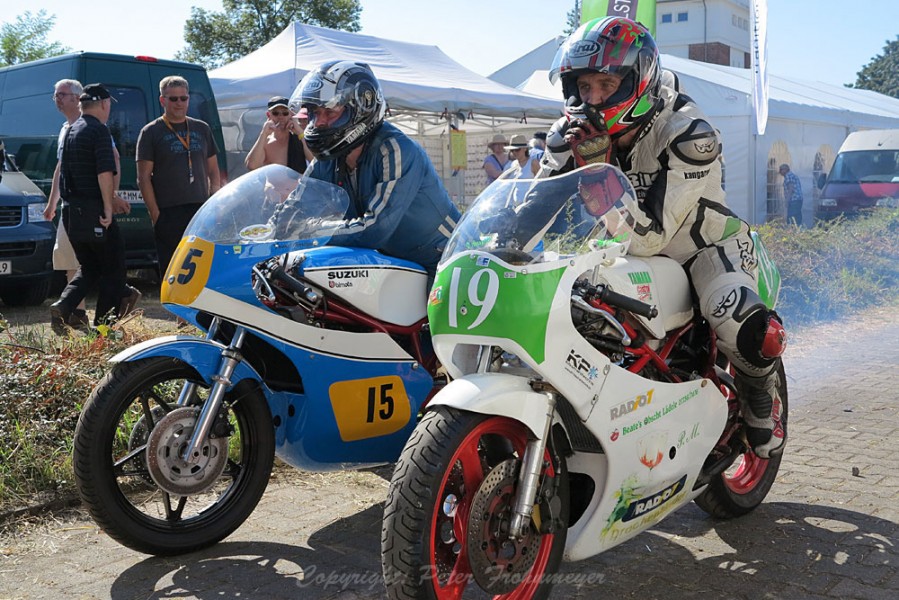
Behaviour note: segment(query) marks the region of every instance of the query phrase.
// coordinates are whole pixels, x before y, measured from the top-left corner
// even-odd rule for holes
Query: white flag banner
[[[752,95],[753,107],[756,123],[756,129],[759,136],[765,133],[768,114],[768,86],[767,55],[768,51],[767,38],[767,0],[752,0],[751,21],[752,29],[751,52],[751,65],[753,77]]]

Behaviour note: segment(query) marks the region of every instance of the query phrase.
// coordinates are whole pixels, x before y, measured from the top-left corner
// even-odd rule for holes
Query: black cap
[[[115,101],[111,96],[110,92],[100,83],[95,83],[91,84],[88,84],[83,87],[83,91],[79,99],[82,101],[97,101],[110,98]]]
[[[533,134],[534,139],[538,139],[544,141],[547,139],[547,133],[543,131],[539,131]]]
[[[269,110],[277,106],[283,106],[288,109],[289,105],[289,101],[287,97],[276,96],[278,97],[273,97],[269,100],[267,106]]]

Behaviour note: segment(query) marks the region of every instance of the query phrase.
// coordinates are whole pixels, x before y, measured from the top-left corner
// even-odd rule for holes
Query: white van
[[[815,218],[826,219],[842,214],[853,214],[861,210],[878,206],[899,207],[899,129],[887,130],[870,130],[851,133],[843,143],[823,186],[815,210]]]

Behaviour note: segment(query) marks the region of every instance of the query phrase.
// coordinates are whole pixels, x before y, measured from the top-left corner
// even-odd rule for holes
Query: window
[[[677,14],[677,22],[686,22],[688,19],[688,13],[686,12],[680,12],[678,13]]]
[[[672,13],[665,13],[661,15],[661,22],[664,23],[672,23]]]

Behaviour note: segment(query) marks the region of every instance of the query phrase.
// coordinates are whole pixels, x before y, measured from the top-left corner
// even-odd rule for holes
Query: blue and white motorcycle
[[[164,278],[160,299],[169,310],[207,332],[205,337],[183,335],[160,337],[137,345],[113,357],[113,369],[98,383],[85,404],[74,435],[74,469],[80,494],[95,521],[112,537],[136,551],[159,555],[173,555],[206,547],[228,536],[250,515],[267,486],[275,455],[300,470],[321,471],[361,467],[393,461],[399,454],[435,384],[436,358],[428,342],[426,272],[419,265],[368,250],[326,245],[350,203],[344,190],[328,183],[305,178],[288,168],[272,165],[240,177],[210,198],[192,220]]]

